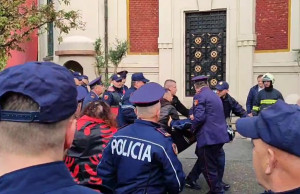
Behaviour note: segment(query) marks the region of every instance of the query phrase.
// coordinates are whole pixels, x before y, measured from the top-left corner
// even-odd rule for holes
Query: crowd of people
[[[167,79],[163,86],[146,79],[142,73],[133,73],[131,77],[131,88],[125,85],[128,72],[124,71],[111,75],[111,86],[105,88],[101,76],[89,82],[88,77],[77,72],[72,72],[64,67],[50,62],[32,62],[9,68],[0,73],[0,132],[0,193],[168,193],[180,193],[185,186],[199,191],[202,187],[196,182],[202,172],[210,189],[209,193],[224,193],[231,185],[223,181],[225,162],[224,144],[232,140],[229,131],[232,114],[242,118],[237,121],[237,131],[244,136],[254,139],[253,157],[255,170],[259,183],[265,187],[267,194],[292,190],[285,193],[299,193],[300,154],[297,138],[300,137],[300,132],[297,128],[300,117],[300,109],[298,105],[289,105],[284,102],[281,93],[273,87],[275,79],[271,73],[257,76],[258,84],[250,89],[245,110],[229,93],[229,83],[220,80],[213,90],[208,84],[209,77],[200,75],[193,78],[195,93],[190,109],[183,105],[176,95],[177,89],[175,80]],[[177,155],[196,142],[197,160],[186,177]]]

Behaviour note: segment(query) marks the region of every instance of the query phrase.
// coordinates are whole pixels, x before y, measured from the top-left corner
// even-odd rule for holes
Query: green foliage
[[[53,22],[54,26],[59,33],[58,40],[61,41],[62,39],[62,35],[70,32],[71,29],[84,29],[84,24],[81,20],[80,15],[78,11],[74,11],[56,10],[57,6],[55,3],[62,5],[69,5],[70,0],[53,0],[51,3],[43,5],[37,5],[34,3],[26,4],[26,0],[0,0],[0,61],[8,55],[10,50],[25,51],[20,47],[20,43],[30,40],[30,37],[33,32],[37,32],[37,28],[41,34],[47,30],[47,24]]]
[[[114,67],[114,73],[118,72],[117,71],[118,66],[121,61],[126,55],[126,53],[128,49],[128,45],[127,41],[120,41],[116,39],[117,44],[115,45],[115,49],[110,48],[109,51],[109,58],[112,63],[113,63]]]
[[[96,69],[96,73],[98,76],[102,74],[104,74],[105,78],[101,80],[103,81],[105,86],[108,86],[109,84],[108,76],[105,72],[107,72],[106,68],[107,69],[109,67],[106,67],[105,62],[105,54],[103,50],[103,47],[101,38],[97,38],[94,44],[94,49],[96,53],[95,57],[96,59],[96,66],[95,64]],[[105,69],[106,71],[103,72]]]

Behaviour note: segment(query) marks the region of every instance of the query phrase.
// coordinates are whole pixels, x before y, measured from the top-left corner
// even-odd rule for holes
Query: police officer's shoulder
[[[163,127],[157,127],[155,128],[156,130],[157,131],[165,137],[171,137],[171,133],[170,135]]]

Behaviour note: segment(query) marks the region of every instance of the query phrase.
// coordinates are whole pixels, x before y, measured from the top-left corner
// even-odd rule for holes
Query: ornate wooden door
[[[186,66],[185,70],[186,90],[186,96],[193,96],[195,92],[193,86],[191,79],[195,76],[200,75],[204,75],[209,76],[208,82],[211,88],[214,88],[218,81],[225,80],[226,71],[226,11],[216,11],[212,12],[188,13],[186,15]]]

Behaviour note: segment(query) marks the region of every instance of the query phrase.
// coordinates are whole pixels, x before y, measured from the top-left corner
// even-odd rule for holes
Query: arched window
[[[68,69],[69,69],[73,71],[80,72],[82,75],[83,73],[83,67],[80,65],[81,64],[75,61],[71,60],[69,61],[68,61],[63,65]]]

